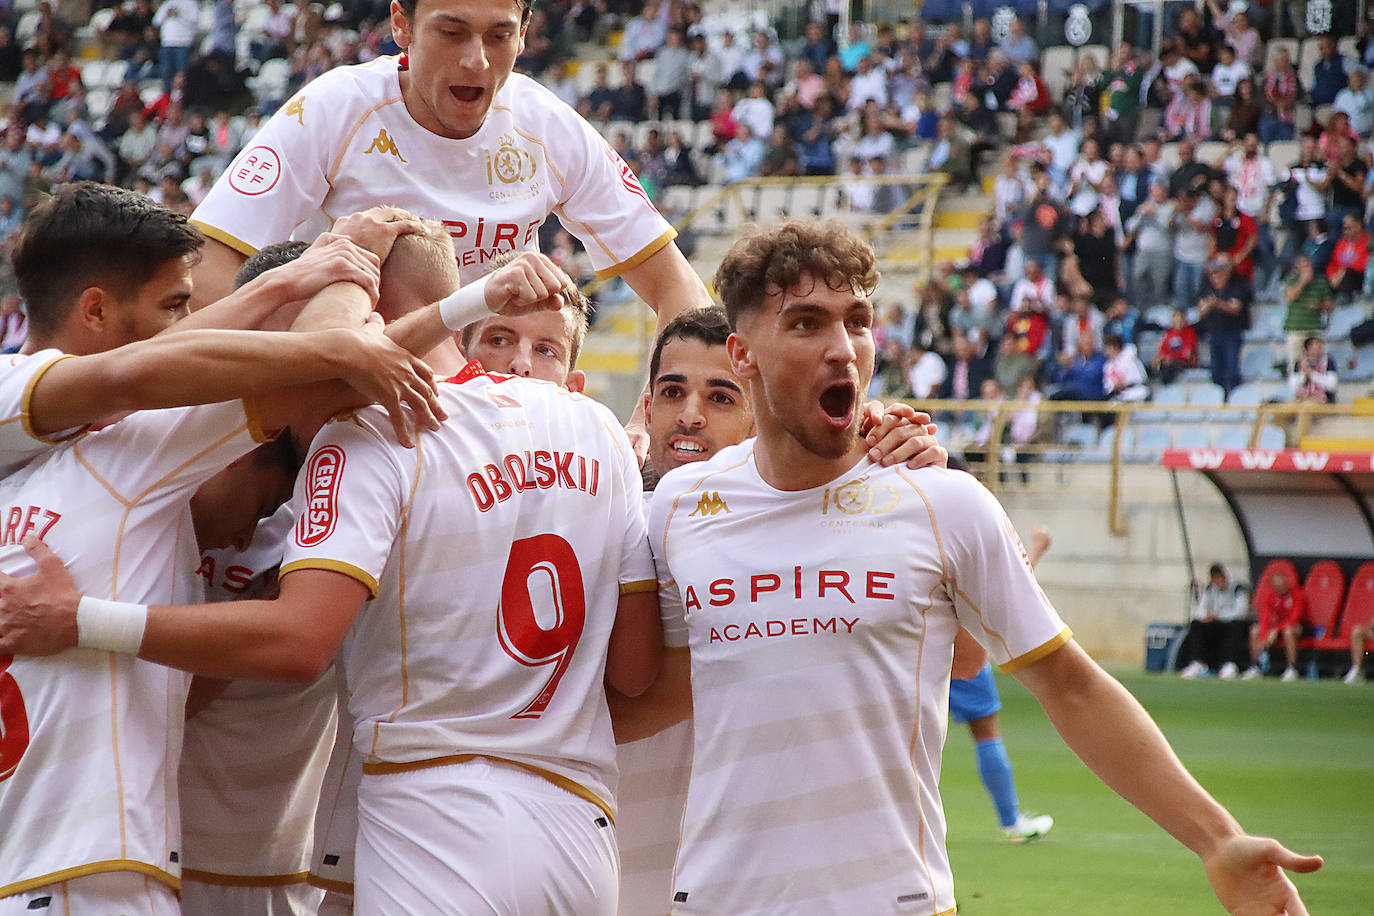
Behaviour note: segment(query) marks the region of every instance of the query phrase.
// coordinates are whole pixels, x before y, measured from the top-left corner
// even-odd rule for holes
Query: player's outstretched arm
[[[907,467],[913,470],[929,466],[948,467],[948,451],[935,440],[935,427],[929,414],[918,411],[908,404],[897,402],[884,408],[881,402],[875,400],[864,403],[864,422],[861,431],[869,447],[869,459],[888,467],[905,462]]]
[[[623,272],[622,276],[628,284],[657,314],[656,339],[666,325],[681,313],[690,309],[710,307],[713,303],[702,280],[675,244],[669,243],[641,263]]]
[[[635,697],[628,697],[611,687],[606,690],[616,742],[621,744],[648,737],[692,716],[693,712],[690,672],[690,651],[686,648],[670,648],[664,650],[658,676],[644,692]]]
[[[293,305],[297,308],[333,282],[345,282],[359,285],[375,302],[379,291],[381,261],[375,254],[347,238],[324,232],[300,257],[289,263],[267,271],[227,295],[198,309],[163,332],[164,336],[202,328],[256,330],[280,314],[284,307]],[[276,326],[282,328],[289,326],[291,321],[289,316]]]
[[[1274,840],[1246,835],[1228,811],[1207,793],[1185,769],[1152,719],[1130,693],[1098,666],[1072,639],[1059,649],[1015,672],[1015,676],[1035,695],[1068,745],[1105,783],[1200,857],[1213,888],[1226,909],[1237,916],[1306,916],[1307,912],[1284,869],[1304,873],[1321,868],[1321,857],[1296,855]]]
[[[80,613],[82,598],[60,559],[42,542],[29,535],[22,544],[36,562],[37,572],[24,578],[0,574],[0,654],[49,655],[79,646],[137,654],[143,659],[214,678],[251,678],[303,682],[313,681],[327,668],[368,596],[367,587],[343,574],[311,568],[286,575],[278,598],[200,605],[146,607],[101,601],[93,618],[90,601]]]
[[[446,299],[410,313],[389,325],[386,332],[393,341],[413,353],[424,354],[451,337],[469,323],[491,313],[513,317],[543,310],[558,310],[563,304],[561,290],[571,283],[561,269],[548,258],[538,252],[526,252],[499,269],[457,291]]]

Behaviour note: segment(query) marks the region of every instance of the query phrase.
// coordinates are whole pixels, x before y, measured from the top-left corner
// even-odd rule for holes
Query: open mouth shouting
[[[830,385],[824,389],[819,398],[819,405],[828,425],[836,429],[846,429],[853,423],[857,402],[857,390],[853,382],[847,380]]]
[[[458,86],[450,86],[449,91],[458,102],[465,104],[472,104],[479,101],[482,97],[484,91],[483,87],[462,85]]]

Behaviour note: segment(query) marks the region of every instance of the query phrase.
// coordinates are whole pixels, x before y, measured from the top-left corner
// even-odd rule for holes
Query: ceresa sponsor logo
[[[296,541],[301,547],[313,547],[327,539],[334,529],[338,518],[337,498],[340,478],[345,464],[345,453],[339,446],[329,445],[321,448],[312,455],[306,469],[306,504],[297,524]]]

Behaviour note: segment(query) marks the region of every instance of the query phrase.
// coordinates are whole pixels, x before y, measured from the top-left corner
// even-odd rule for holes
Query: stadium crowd
[[[717,185],[755,176],[853,176],[840,190],[846,210],[881,213],[897,207],[900,187],[863,183],[862,177],[925,170],[946,173],[955,188],[980,188],[990,175],[993,204],[964,263],[940,265],[929,282],[896,299],[879,326],[880,360],[874,394],[963,398],[1024,394],[1074,400],[1139,399],[1201,364],[1227,393],[1246,377],[1242,352],[1256,301],[1287,305],[1281,328],[1289,343],[1272,364],[1286,369],[1292,397],[1334,400],[1339,363],[1322,344],[1336,305],[1364,300],[1373,279],[1366,207],[1374,181],[1368,143],[1374,123],[1374,24],[1360,21],[1354,39],[1333,33],[1309,38],[1320,47],[1307,78],[1300,77],[1290,41],[1267,41],[1242,5],[1171,4],[1157,58],[1123,42],[1108,59],[1090,47],[1069,58],[1072,68],[1053,73],[1021,20],[975,19],[967,35],[959,21],[855,24],[838,44],[832,22],[810,22],[794,40],[682,0],[639,5],[615,0],[553,0],[535,9],[518,65],[601,128],[655,201],[671,186]],[[35,195],[64,180],[93,179],[130,187],[187,213],[263,122],[301,86],[331,67],[395,52],[384,2],[337,3],[133,0],[83,16],[46,1],[0,25],[0,80],[15,81],[0,141],[0,237],[12,234]],[[576,280],[592,276],[579,244],[552,221],[541,240]],[[22,341],[22,309],[9,278],[0,277],[6,350]],[[82,33],[102,58],[80,65]],[[589,45],[605,47],[600,64],[576,59]],[[1332,29],[1355,28],[1338,16]]]

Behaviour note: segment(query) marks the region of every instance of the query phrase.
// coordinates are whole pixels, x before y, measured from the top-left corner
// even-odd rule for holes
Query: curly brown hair
[[[728,250],[713,278],[713,284],[724,305],[732,329],[737,327],[740,314],[761,307],[766,296],[780,293],[791,288],[808,276],[835,289],[850,289],[869,296],[880,280],[873,248],[838,220],[821,221],[794,219],[772,228],[752,228]]]

